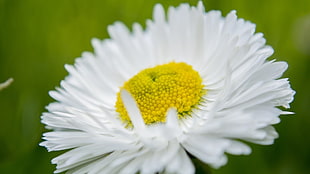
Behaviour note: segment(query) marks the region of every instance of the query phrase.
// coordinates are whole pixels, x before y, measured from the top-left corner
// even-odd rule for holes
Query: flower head
[[[262,33],[255,33],[255,25],[242,19],[238,19],[234,10],[224,18],[219,11],[206,12],[200,1],[197,7],[190,7],[187,3],[175,8],[171,6],[166,15],[161,5],[155,5],[153,20],[148,21],[145,30],[138,24],[134,24],[132,33],[121,22],[108,27],[111,38],[101,41],[95,38],[92,42],[96,53],[85,53],[72,65],[65,66],[70,75],[61,82],[61,87],[49,94],[57,101],[47,106],[48,112],[43,114],[42,121],[51,132],[44,133],[45,141],[40,144],[50,151],[70,150],[53,159],[52,163],[57,164],[56,173],[66,171],[70,173],[154,173],[158,172],[169,173],[194,173],[195,170],[188,154],[194,156],[203,162],[217,168],[225,164],[227,160],[225,153],[238,155],[251,153],[251,149],[240,140],[260,144],[271,144],[278,135],[272,125],[280,122],[279,115],[287,113],[280,110],[278,106],[288,108],[293,99],[294,92],[290,87],[288,79],[279,79],[287,68],[286,62],[268,61],[267,58],[273,54],[273,49],[265,44]]]

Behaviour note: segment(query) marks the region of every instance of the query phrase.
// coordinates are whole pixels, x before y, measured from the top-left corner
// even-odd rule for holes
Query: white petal
[[[182,144],[187,151],[195,156],[202,161],[209,164],[214,167],[217,168],[227,163],[227,158],[224,154],[226,148],[229,146],[230,140],[217,138],[216,137],[195,135],[190,135]]]
[[[135,101],[133,97],[126,90],[122,90],[121,93],[121,97],[125,107],[130,117],[135,129],[138,131],[136,132],[142,132],[144,128],[145,130],[145,125],[141,114],[136,102]]]
[[[251,153],[251,148],[248,146],[240,142],[236,141],[230,141],[230,145],[227,147],[225,151],[231,154],[238,155],[247,155]]]
[[[186,153],[182,148],[180,148],[178,154],[179,155],[175,157],[175,159],[170,162],[165,171],[168,173],[172,173],[187,174],[193,174],[195,173],[195,169],[190,159]]]

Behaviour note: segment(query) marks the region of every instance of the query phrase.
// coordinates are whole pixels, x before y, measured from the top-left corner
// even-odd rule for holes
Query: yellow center
[[[166,114],[169,108],[173,108],[177,109],[179,119],[190,115],[193,109],[197,108],[202,99],[202,97],[206,92],[202,83],[202,79],[198,73],[189,65],[185,63],[178,63],[172,62],[167,64],[155,66],[155,67],[146,69],[140,72],[127,81],[121,89],[127,90],[134,98],[138,106],[144,120],[145,124],[149,124],[165,122],[166,118]],[[119,92],[117,95],[117,99],[115,107],[122,121],[124,121],[128,126],[132,126],[132,124],[125,108]]]

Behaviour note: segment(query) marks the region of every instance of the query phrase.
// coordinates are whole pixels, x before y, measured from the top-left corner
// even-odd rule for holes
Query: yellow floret
[[[206,92],[202,83],[202,79],[199,74],[189,65],[185,63],[178,63],[172,62],[167,64],[161,65],[151,68],[146,69],[140,72],[127,81],[121,89],[124,89],[131,93],[131,94],[136,101],[144,120],[145,124],[149,124],[165,122],[166,118],[166,114],[169,108],[177,108],[179,119],[189,116],[194,108],[197,108],[202,99],[202,97]],[[117,95],[117,100],[115,106],[121,120],[131,126],[131,122],[119,93]]]

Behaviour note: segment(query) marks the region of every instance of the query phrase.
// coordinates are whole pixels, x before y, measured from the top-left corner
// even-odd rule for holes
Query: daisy
[[[279,136],[272,125],[280,122],[279,115],[290,113],[279,110],[279,107],[289,108],[295,92],[291,89],[288,79],[279,79],[288,66],[285,62],[267,60],[273,53],[273,49],[265,44],[263,34],[255,32],[255,24],[238,18],[234,10],[224,18],[219,11],[205,12],[202,1],[195,7],[191,7],[187,4],[169,8],[166,14],[161,4],[154,7],[153,20],[148,20],[145,30],[138,24],[134,24],[132,32],[119,22],[107,28],[112,39],[99,40],[93,38],[94,53],[85,52],[74,64],[64,66],[70,74],[61,83],[61,87],[49,93],[57,101],[47,106],[48,112],[43,113],[42,121],[51,132],[44,133],[44,142],[40,143],[50,151],[69,150],[53,159],[52,163],[57,165],[56,173],[67,171],[67,173],[118,173],[122,174],[175,173],[190,174],[196,172],[189,155],[215,168],[225,165],[227,161],[226,154],[245,155],[252,153],[250,147],[242,142],[249,142],[265,145],[271,144]]]

